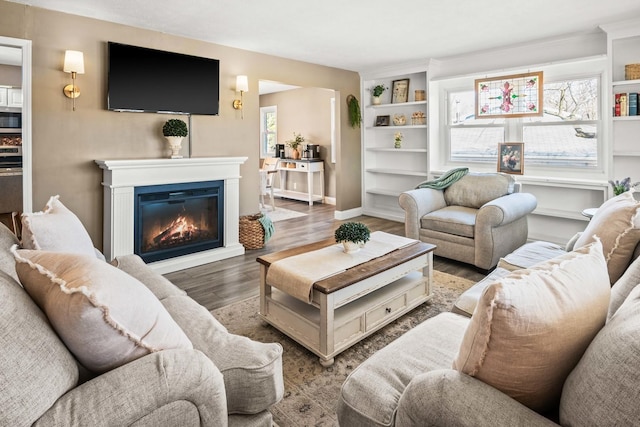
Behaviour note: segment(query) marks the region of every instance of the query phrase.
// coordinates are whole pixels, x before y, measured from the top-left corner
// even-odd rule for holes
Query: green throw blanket
[[[423,188],[427,188],[443,190],[454,183],[460,179],[469,172],[469,169],[465,167],[461,167],[452,169],[445,173],[440,177],[434,180],[429,181],[425,181],[416,186],[416,189]]]
[[[261,224],[264,230],[264,243],[268,243],[267,242],[272,236],[275,231],[275,228],[273,223],[271,219],[267,216],[263,214],[258,220]]]

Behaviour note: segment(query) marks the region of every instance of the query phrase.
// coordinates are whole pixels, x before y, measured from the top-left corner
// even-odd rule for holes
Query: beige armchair
[[[399,196],[399,204],[405,211],[405,236],[437,245],[436,255],[470,264],[484,270],[489,270],[496,266],[500,258],[508,254],[525,243],[528,235],[527,215],[537,207],[537,201],[532,194],[518,192],[519,187],[511,175],[497,173],[470,173],[443,190],[423,188],[406,191]]]

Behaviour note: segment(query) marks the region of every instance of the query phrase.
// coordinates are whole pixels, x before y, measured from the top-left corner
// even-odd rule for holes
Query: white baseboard
[[[362,208],[361,207],[357,208],[356,208],[345,211],[335,211],[334,214],[334,219],[339,220],[344,220],[356,217],[362,215]]]
[[[323,202],[324,203],[331,205],[336,205],[336,198],[334,197],[326,197],[325,195]]]

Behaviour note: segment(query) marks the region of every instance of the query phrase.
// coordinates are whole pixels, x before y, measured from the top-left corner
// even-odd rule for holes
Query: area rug
[[[318,363],[318,357],[272,327],[264,324],[258,315],[259,307],[259,298],[255,297],[214,310],[211,313],[232,333],[242,335],[261,342],[279,342],[283,347],[283,366],[285,391],[284,398],[271,408],[274,420],[279,427],[326,426],[337,426],[336,405],[342,383],[355,368],[374,353],[425,320],[443,311],[450,311],[457,297],[472,285],[471,281],[434,270],[433,298],[427,303],[422,305],[336,356],[334,365],[325,369]]]
[[[275,211],[269,206],[261,209],[262,213],[270,218],[272,222],[282,221],[294,218],[302,217],[308,215],[305,213],[299,212],[292,210],[287,209],[278,207]]]

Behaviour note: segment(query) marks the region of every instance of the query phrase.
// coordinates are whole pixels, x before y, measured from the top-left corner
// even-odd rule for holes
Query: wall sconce
[[[63,89],[64,94],[69,98],[73,98],[73,111],[75,111],[75,98],[80,97],[80,91],[75,82],[77,74],[84,74],[84,67],[83,52],[78,51],[66,50],[65,55],[63,71],[71,74],[72,80],[72,84],[66,85]]]
[[[236,78],[236,92],[239,91],[240,93],[240,99],[235,99],[233,102],[233,108],[237,110],[241,110],[241,118],[244,119],[243,108],[243,92],[248,92],[248,79],[246,75],[238,75]]]

